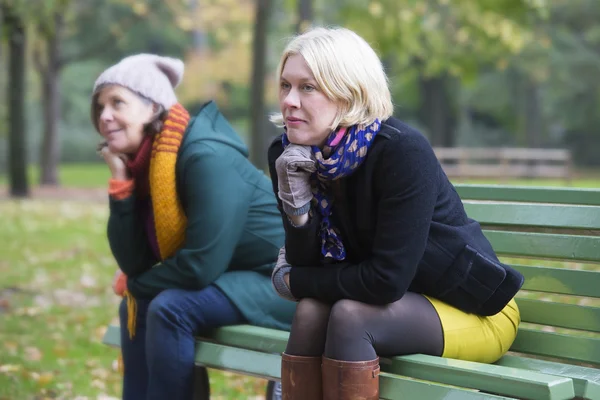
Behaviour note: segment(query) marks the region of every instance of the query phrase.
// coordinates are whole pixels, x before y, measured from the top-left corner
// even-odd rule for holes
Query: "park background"
[[[568,179],[452,177],[453,182],[600,188],[600,2],[594,0],[151,0],[0,0],[0,284],[0,399],[112,399],[120,395],[120,376],[116,368],[117,351],[100,344],[106,325],[117,322],[117,298],[109,287],[116,266],[106,240],[108,170],[94,152],[99,138],[89,120],[90,93],[94,80],[103,70],[127,55],[146,52],[182,58],[187,66],[183,80],[177,91],[180,101],[193,114],[206,101],[214,99],[248,145],[255,165],[265,168],[267,143],[279,132],[268,121],[268,114],[277,110],[275,69],[288,38],[314,25],[341,25],[355,30],[377,49],[389,75],[396,116],[421,130],[436,148],[516,148],[568,150],[571,158]],[[260,398],[265,381],[211,370],[214,398],[233,399]]]

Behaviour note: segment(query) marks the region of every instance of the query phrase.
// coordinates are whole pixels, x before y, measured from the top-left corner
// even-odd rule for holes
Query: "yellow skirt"
[[[520,313],[514,298],[509,302],[502,311],[495,315],[484,317],[464,312],[437,299],[425,296],[432,304],[438,313],[442,324],[444,339],[444,349],[442,357],[486,363],[493,363],[503,356],[509,349],[516,337],[520,319]]]

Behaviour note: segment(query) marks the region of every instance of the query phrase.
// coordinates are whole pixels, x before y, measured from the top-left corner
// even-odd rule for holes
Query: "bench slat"
[[[495,185],[480,185],[456,184],[456,189],[462,199],[507,201],[526,202],[548,203],[563,204],[600,205],[600,190],[583,188],[537,187],[526,187]]]
[[[281,379],[281,357],[277,354],[271,354],[212,343],[199,341],[196,346],[196,364],[214,369],[225,370],[277,381]],[[468,399],[473,400],[493,399],[497,400],[510,398],[486,394],[471,390],[453,387],[431,382],[424,382],[383,373],[380,377],[380,399],[401,400],[408,398]]]
[[[196,341],[195,360],[196,365],[236,372],[241,371],[248,375],[276,380],[280,380],[281,366],[281,357],[277,354],[272,354],[233,347],[201,341]]]
[[[501,203],[497,202],[481,203],[476,203],[464,201],[465,209],[468,215],[483,225],[489,224],[511,226],[532,226],[550,228],[591,229],[600,229],[600,208],[595,206],[569,205],[550,205],[515,203]]]
[[[573,385],[571,381],[535,375],[524,376],[502,368],[481,364],[444,359],[437,357],[425,356],[417,357],[415,362],[415,356],[396,357],[391,360],[382,359],[382,370],[395,373],[418,379],[429,380],[457,386],[466,386],[473,385],[484,390],[510,396],[533,398],[556,399],[569,394],[573,395]],[[211,337],[220,343],[231,346],[237,346],[254,350],[279,353],[284,351],[289,334],[285,332],[252,326],[241,325],[219,328]],[[462,365],[462,369],[458,369],[458,365]],[[400,368],[402,372],[395,371]],[[507,381],[512,384],[507,386]]]
[[[102,342],[104,344],[108,345],[112,347],[120,347],[120,330],[119,326],[113,325],[109,325],[103,337]]]
[[[463,387],[478,388],[487,392],[528,399],[571,399],[574,395],[573,381],[569,378],[543,374],[537,372],[517,371],[506,367],[431,356],[420,354],[391,358],[391,366],[381,361],[382,370],[396,374],[425,380],[429,380]]]
[[[557,234],[513,232],[484,230],[484,234],[489,240],[497,253],[503,255],[508,255],[532,257],[537,257],[584,261],[600,261],[600,237],[588,236],[561,235]]]
[[[511,265],[516,269],[520,271],[525,277],[525,281],[522,289],[526,290],[562,294],[592,297],[600,297],[600,271],[573,270],[569,269],[519,265]]]
[[[516,339],[511,347],[511,351],[561,358],[598,364],[600,367],[600,339],[585,337],[578,337],[520,327]]]
[[[541,373],[568,377],[573,379],[576,396],[587,399],[600,399],[600,373],[597,369],[589,368],[566,364],[511,355],[506,355],[494,364],[519,369],[536,371]]]
[[[517,298],[517,302],[519,307],[522,321],[543,325],[548,325],[558,327],[583,330],[591,331],[600,333],[600,308],[594,307],[553,302],[522,298]]]
[[[514,398],[482,393],[477,391],[448,386],[431,382],[416,380],[409,378],[381,373],[380,376],[380,399],[393,400],[420,399],[466,400],[518,400]]]

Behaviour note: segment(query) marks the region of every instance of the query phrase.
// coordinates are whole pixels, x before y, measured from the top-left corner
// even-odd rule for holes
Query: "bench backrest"
[[[511,350],[525,353],[564,358],[581,362],[600,364],[600,190],[591,189],[518,187],[471,185],[456,185],[457,190],[463,200],[468,215],[481,223],[485,233],[502,260],[512,265],[524,274],[526,281],[517,299],[523,323]]]
[[[470,178],[489,177],[506,178],[511,177],[556,178],[570,179],[571,169],[571,158],[570,151],[565,149],[514,148],[462,148],[458,147],[446,148],[436,147],[434,150],[447,175],[451,177]]]

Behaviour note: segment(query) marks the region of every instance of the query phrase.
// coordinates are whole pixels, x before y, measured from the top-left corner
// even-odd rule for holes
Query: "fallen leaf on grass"
[[[67,355],[68,351],[67,347],[63,345],[56,345],[53,349],[53,354],[58,357],[64,357]]]
[[[4,365],[0,365],[0,373],[7,373],[16,372],[20,371],[22,367],[20,365],[10,364],[6,364]]]
[[[105,390],[106,386],[105,382],[102,381],[97,379],[93,379],[95,380],[92,380],[91,385],[93,387],[101,390]]]
[[[92,288],[97,286],[97,282],[96,278],[90,275],[85,274],[81,276],[80,280],[80,284],[85,288]]]
[[[9,355],[13,356],[17,354],[18,344],[17,342],[16,342],[9,341],[4,343],[4,347],[5,347]]]
[[[36,380],[39,386],[45,386],[52,382],[53,378],[54,378],[53,374],[48,372],[43,372],[45,373],[37,374]]]
[[[105,325],[103,325],[96,328],[94,334],[94,339],[97,340],[101,340],[104,336],[107,330],[107,326]]]
[[[117,359],[116,359],[112,361],[111,366],[112,371],[116,372],[120,372],[119,360]]]
[[[110,372],[104,369],[98,368],[91,370],[90,374],[94,377],[102,380],[106,380],[109,376],[110,374]]]
[[[42,356],[43,356],[41,351],[38,348],[30,346],[24,349],[24,356],[26,360],[31,361],[37,361],[41,360]]]
[[[5,298],[0,298],[0,313],[7,311],[11,308],[11,305],[9,300]]]
[[[37,315],[41,313],[41,309],[37,307],[22,307],[24,308],[20,308],[15,311],[15,315],[20,316],[28,316],[32,317]]]

